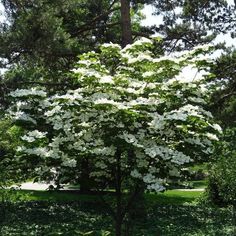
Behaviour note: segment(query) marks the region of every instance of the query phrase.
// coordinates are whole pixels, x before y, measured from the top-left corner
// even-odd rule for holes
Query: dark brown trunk
[[[122,219],[120,218],[121,219],[116,219],[115,231],[115,235],[117,236],[121,236],[122,234]]]
[[[117,149],[116,156],[116,182],[115,186],[116,194],[116,218],[115,216],[116,223],[115,221],[116,236],[121,236],[122,234],[122,223],[123,219],[122,212],[122,199],[121,182],[121,152],[118,150]]]
[[[91,189],[89,178],[90,169],[89,168],[89,160],[86,158],[85,158],[81,160],[81,167],[82,173],[81,171],[80,185],[80,189],[81,193],[88,193],[92,190]]]
[[[232,210],[232,217],[233,231],[233,235],[236,236],[236,201],[233,201]]]
[[[121,4],[121,22],[122,40],[122,47],[126,47],[125,46],[132,43],[132,29],[131,24],[130,7],[130,0],[120,0]]]

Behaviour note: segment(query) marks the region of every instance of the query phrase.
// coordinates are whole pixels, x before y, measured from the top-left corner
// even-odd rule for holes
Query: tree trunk
[[[115,229],[115,235],[117,236],[121,236],[122,234],[122,219],[120,218],[121,219],[116,219],[116,220],[115,224],[116,222]]]
[[[122,211],[122,198],[121,181],[121,152],[118,150],[117,149],[116,156],[116,182],[115,186],[116,194],[116,206],[115,229],[116,230],[115,235],[117,236],[121,236],[122,234],[122,224],[123,220]]]
[[[81,160],[81,169],[80,186],[80,192],[83,193],[89,193],[91,191],[91,187],[89,183],[90,183],[89,178],[90,169],[89,168],[89,160],[86,158],[85,158]]]
[[[131,24],[130,7],[130,0],[120,0],[121,4],[121,22],[122,40],[122,47],[126,47],[125,46],[132,43],[132,29]]]
[[[234,201],[233,200],[232,211],[232,217],[233,231],[233,235],[236,236],[236,202]]]

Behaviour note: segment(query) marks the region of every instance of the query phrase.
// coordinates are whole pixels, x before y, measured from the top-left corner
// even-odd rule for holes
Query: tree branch
[[[216,103],[217,104],[224,102],[225,100],[235,95],[236,95],[236,93],[234,90],[233,92],[226,94],[217,100]]]
[[[83,33],[94,29],[98,29],[104,27],[112,27],[116,25],[120,25],[120,22],[116,22],[108,24],[104,24],[97,26],[99,25],[91,25],[86,27],[86,28],[78,30],[80,31],[75,32],[72,34],[70,35],[73,37],[79,36],[78,35]]]
[[[143,32],[132,31],[132,35],[136,36],[145,37],[149,39],[151,39],[151,35],[147,33]]]
[[[110,14],[111,13],[120,9],[120,7],[116,7],[114,8],[109,10],[93,18],[93,19],[82,26],[80,27],[85,27],[89,24],[91,24]]]
[[[67,86],[71,84],[67,83],[50,83],[46,82],[34,81],[25,81],[21,82],[17,82],[14,84],[24,84],[28,85],[26,84],[33,85],[31,84],[46,86],[53,86],[51,87],[56,86]],[[0,87],[4,86],[7,87],[7,85],[2,83],[0,83]]]
[[[125,216],[131,208],[136,197],[139,193],[141,190],[140,186],[138,183],[135,187],[135,189],[133,193],[128,201],[128,202],[122,213],[122,217],[126,217]]]

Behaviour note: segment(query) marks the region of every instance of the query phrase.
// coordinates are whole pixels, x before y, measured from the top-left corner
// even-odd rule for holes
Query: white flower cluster
[[[209,133],[207,133],[205,134],[207,138],[214,141],[218,141],[219,139],[218,138],[215,134]]]
[[[121,50],[121,46],[119,44],[115,44],[111,42],[109,43],[104,43],[102,46],[102,47],[107,48],[115,48]]]
[[[19,111],[15,112],[14,115],[13,113],[11,117],[13,118],[11,119],[24,121],[32,123],[36,125],[37,123],[36,119],[33,118],[29,115],[22,111]]]
[[[105,76],[101,77],[101,78],[99,82],[102,84],[114,84],[114,82],[112,76]]]
[[[140,173],[139,172],[136,168],[135,170],[132,170],[130,174],[133,178],[140,179],[142,179],[142,174]]]
[[[121,135],[118,136],[123,139],[128,143],[137,143],[137,140],[133,134],[129,134],[126,132],[125,132]]]
[[[41,90],[39,90],[36,88],[33,88],[29,89],[17,89],[9,94],[10,96],[15,97],[24,97],[33,96],[46,97],[46,92]]]
[[[159,158],[159,157],[166,161],[170,160],[170,161],[179,165],[183,165],[185,163],[189,163],[191,160],[191,158],[183,153],[176,150],[171,149],[165,146],[153,146],[149,148],[147,148],[145,149],[145,153],[149,156],[153,158]]]
[[[114,178],[114,165],[117,161],[117,153],[121,152],[120,157],[121,170],[128,176],[142,180],[150,190],[160,191],[164,190],[165,178],[161,179],[157,177],[166,172],[166,177],[179,176],[179,169],[196,158],[195,152],[191,153],[188,148],[196,145],[201,152],[210,153],[212,142],[218,139],[215,133],[222,131],[220,127],[212,122],[212,115],[201,107],[204,102],[200,84],[206,80],[202,79],[207,72],[199,68],[203,72],[190,83],[182,71],[187,68],[195,68],[188,52],[178,55],[172,55],[156,58],[152,54],[147,48],[151,41],[144,39],[127,46],[121,50],[120,46],[115,44],[106,44],[101,47],[103,60],[99,59],[100,54],[94,52],[83,55],[82,59],[78,64],[78,68],[73,70],[74,76],[78,79],[79,89],[67,91],[64,95],[59,94],[46,98],[46,93],[37,89],[25,90],[17,90],[10,95],[23,100],[28,96],[38,96],[41,100],[38,107],[31,106],[28,100],[30,109],[37,111],[32,117],[23,111],[24,103],[18,105],[18,111],[14,115],[19,118],[30,121],[36,125],[35,130],[28,133],[21,138],[28,143],[29,147],[22,147],[19,152],[30,155],[37,155],[51,163],[56,163],[61,166],[56,170],[65,175],[64,169],[79,167],[78,162],[79,158],[88,157],[92,163],[90,176],[97,180],[105,178]],[[49,139],[47,133],[37,130],[37,119],[44,119],[46,125],[52,128]],[[119,57],[119,64],[110,70],[111,65],[106,63],[106,55],[109,60],[113,57]],[[36,140],[40,147],[31,148]],[[211,127],[212,131],[206,132],[206,127]],[[178,87],[177,91],[175,84],[176,80]],[[194,122],[189,122],[193,117]],[[190,92],[191,96],[187,96]],[[78,173],[74,173],[76,177]]]
[[[194,145],[198,145],[202,147],[203,149],[205,146],[202,142],[199,137],[194,137],[196,138],[188,138],[184,140],[189,143]]]
[[[20,138],[23,140],[29,142],[33,142],[38,139],[45,138],[47,133],[48,132],[41,132],[37,130],[33,130],[35,131],[31,131],[29,132],[25,135]]]
[[[27,153],[26,154],[39,156],[43,158],[45,158],[49,156],[49,152],[48,148],[44,147],[36,147],[34,148],[23,148],[22,147],[21,152]]]
[[[109,147],[105,147],[97,148],[99,147],[91,149],[91,153],[98,155],[107,156],[114,156],[116,151],[116,148],[113,146]]]
[[[74,159],[67,159],[63,161],[62,165],[68,167],[73,168],[77,166],[77,161]]]
[[[212,124],[211,127],[215,130],[220,133],[222,133],[222,128],[217,124]]]

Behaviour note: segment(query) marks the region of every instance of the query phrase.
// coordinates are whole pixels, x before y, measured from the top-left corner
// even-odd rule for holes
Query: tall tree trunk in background
[[[120,0],[121,4],[121,21],[122,39],[122,47],[124,47],[128,44],[131,44],[132,42],[132,29],[131,24],[130,7],[130,0]]]

